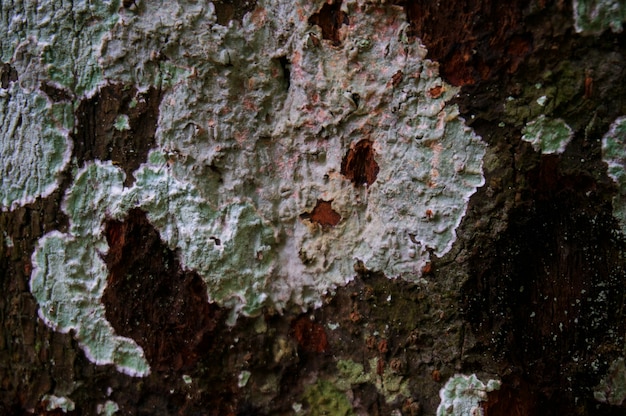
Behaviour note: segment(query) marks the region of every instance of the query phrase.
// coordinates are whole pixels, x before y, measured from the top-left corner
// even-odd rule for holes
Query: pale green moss
[[[561,119],[551,119],[542,115],[527,124],[522,130],[522,140],[530,142],[535,150],[539,151],[543,154],[559,154],[563,152],[573,136],[573,130]]]
[[[338,376],[335,384],[337,388],[346,391],[359,384],[370,383],[374,384],[379,392],[385,399],[389,403],[395,401],[399,396],[410,397],[410,392],[408,386],[408,379],[395,372],[387,364],[382,374],[377,373],[379,358],[373,358],[368,361],[369,371],[366,372],[363,364],[358,363],[351,360],[340,360],[337,362]]]
[[[313,416],[331,415],[338,416],[349,416],[354,415],[353,408],[345,394],[331,383],[325,380],[318,380],[317,383],[309,387],[306,391],[304,397],[309,406],[308,415]]]
[[[500,389],[500,382],[496,380],[489,380],[486,384],[479,380],[475,374],[469,376],[457,374],[450,378],[444,387],[440,391],[441,402],[437,409],[437,416],[444,416],[448,415],[459,416],[482,416],[484,413],[480,403],[487,400],[487,393],[496,390]]]
[[[549,117],[555,110],[571,104],[584,88],[585,69],[565,59],[559,63],[553,68],[542,73],[538,83],[523,85],[519,94],[507,97],[504,103],[504,122],[515,127],[523,127],[526,121],[536,119],[542,115]]]

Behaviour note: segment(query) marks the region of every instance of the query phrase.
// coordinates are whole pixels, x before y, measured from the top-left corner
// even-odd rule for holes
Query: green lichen
[[[147,211],[150,222],[159,230],[161,237],[171,248],[180,251],[183,266],[198,272],[207,283],[209,299],[233,309],[232,324],[238,314],[255,315],[260,311],[269,295],[270,290],[267,280],[273,269],[275,256],[273,249],[276,243],[273,229],[260,217],[256,209],[248,202],[234,200],[219,208],[203,200],[193,185],[178,180],[170,173],[165,155],[155,151],[149,158],[154,164],[143,165],[135,174],[137,181],[134,187],[127,190],[124,197],[124,210],[139,206]]]
[[[116,335],[105,315],[105,309],[101,299],[106,283],[108,272],[101,255],[107,252],[108,246],[102,234],[102,221],[109,210],[118,203],[124,175],[119,169],[109,164],[93,164],[77,174],[73,187],[68,191],[63,208],[70,218],[70,228],[67,235],[56,231],[47,234],[40,240],[32,257],[33,269],[30,284],[31,291],[39,305],[39,316],[49,326],[60,332],[67,333],[72,331],[88,358],[96,364],[114,364],[119,371],[132,375],[144,376],[150,372],[142,350],[133,340]]]
[[[3,36],[0,42],[0,58],[4,62],[11,62],[17,71],[21,86],[31,90],[37,89],[42,81],[52,82],[65,87],[80,97],[93,90],[102,80],[103,75],[98,60],[102,39],[118,20],[119,0],[83,0],[79,1],[62,0],[53,2],[20,2],[0,4],[0,26]]]
[[[496,380],[489,380],[486,385],[473,374],[469,376],[457,374],[451,377],[440,392],[441,402],[437,409],[437,416],[444,416],[448,415],[461,416],[480,416],[484,415],[480,402],[487,400],[487,393],[496,390],[500,389],[500,382]]]
[[[131,208],[141,207],[168,246],[179,254],[182,266],[196,271],[206,282],[209,300],[232,309],[231,324],[239,314],[256,315],[265,307],[318,306],[324,293],[353,279],[355,262],[393,277],[419,282],[423,268],[433,254],[441,257],[451,249],[471,195],[483,184],[482,165],[485,145],[459,116],[458,108],[448,103],[459,90],[444,83],[439,75],[437,64],[425,59],[427,52],[419,42],[406,42],[407,22],[401,8],[357,0],[345,0],[341,7],[350,17],[350,34],[330,48],[320,29],[308,20],[324,3],[305,0],[258,1],[255,10],[227,26],[218,24],[212,2],[160,1],[141,2],[141,13],[131,12],[114,3],[81,3],[70,11],[61,7],[59,29],[70,15],[80,25],[84,9],[93,14],[93,27],[85,32],[93,43],[79,51],[72,49],[72,62],[85,66],[86,73],[70,83],[67,79],[69,56],[55,57],[55,48],[39,41],[47,36],[33,36],[20,49],[47,63],[27,72],[24,57],[18,72],[53,79],[80,97],[99,78],[147,89],[151,85],[163,89],[154,149],[147,162],[134,173],[134,186],[124,189],[115,167],[96,161],[93,174],[107,176],[90,182],[78,171],[64,207],[70,219],[70,233],[44,237],[35,256],[38,273],[32,279],[41,308],[71,302],[70,295],[50,292],[56,280],[71,281],[77,278],[59,269],[57,278],[44,266],[55,245],[70,250],[54,267],[81,261],[98,266],[92,278],[101,283],[105,272],[94,259],[108,250],[101,228],[106,217],[121,220]],[[344,158],[364,138],[371,142],[371,158],[376,163],[378,176],[365,184],[343,172]],[[89,291],[73,317],[61,318],[42,312],[48,324],[68,332],[68,325],[83,326],[89,310],[101,311],[98,291]],[[319,201],[330,201],[341,221],[332,227],[324,227],[307,218]],[[96,336],[115,338],[112,329],[101,323]],[[77,339],[88,348],[93,342],[77,331]],[[82,46],[83,35],[66,29]],[[126,129],[123,118],[119,118],[115,128]],[[32,29],[22,29],[16,36],[23,37]],[[84,192],[84,200],[72,195]],[[43,9],[50,20],[55,15]]]
[[[559,154],[563,152],[573,136],[573,130],[561,119],[551,119],[542,115],[527,124],[522,130],[522,140],[530,142],[535,150],[539,151],[543,154]]]
[[[244,370],[239,373],[238,378],[238,382],[237,384],[239,388],[242,388],[246,386],[251,376],[251,372]]]
[[[576,31],[584,34],[595,35],[599,34],[608,29],[616,33],[621,33],[623,29],[623,22],[626,21],[626,6],[622,0],[574,0],[573,4],[574,20]]]
[[[129,116],[122,114],[124,115],[118,115],[115,120],[114,123],[114,128],[119,131],[131,130],[130,129]]]
[[[309,407],[308,416],[314,416],[332,415],[341,416],[349,416],[354,415],[353,409],[346,395],[329,381],[323,380],[318,380],[317,383],[309,387],[304,394],[304,400],[308,403]]]
[[[117,336],[105,316],[105,310],[101,300],[108,272],[101,256],[108,251],[108,245],[103,235],[102,225],[107,218],[121,219],[132,207],[139,207],[147,211],[149,219],[160,232],[162,238],[172,249],[180,251],[184,266],[197,271],[207,283],[210,299],[222,305],[233,308],[233,321],[239,313],[257,314],[268,296],[268,288],[264,283],[273,259],[272,246],[275,241],[273,233],[248,203],[233,203],[217,210],[201,199],[191,185],[180,182],[170,175],[164,155],[155,151],[149,158],[156,165],[144,165],[136,173],[137,181],[132,188],[123,188],[124,173],[117,166],[97,162],[76,173],[75,180],[64,201],[63,208],[70,220],[69,232],[65,234],[55,231],[45,235],[40,241],[33,257],[34,268],[31,278],[31,291],[39,303],[39,315],[49,326],[64,333],[75,330],[75,336],[88,357],[97,364],[115,364],[120,371],[134,375],[146,375],[149,370],[140,347],[128,338]]]
[[[50,411],[59,409],[65,413],[75,410],[75,403],[70,399],[66,397],[47,394],[43,396],[41,400],[45,405],[45,410]]]
[[[202,197],[219,205],[243,194],[284,240],[279,249],[271,300],[279,309],[291,302],[319,305],[321,294],[351,279],[354,261],[361,260],[368,269],[381,271],[390,276],[417,281],[432,249],[437,256],[447,253],[456,237],[455,230],[464,214],[469,196],[483,183],[482,170],[483,143],[458,117],[458,108],[447,104],[457,90],[441,81],[435,64],[424,59],[426,51],[416,44],[407,45],[399,40],[406,28],[405,17],[398,9],[371,6],[367,12],[357,1],[344,3],[352,17],[351,36],[338,48],[318,48],[309,39],[322,36],[302,18],[318,11],[310,2],[257,3],[260,19],[244,18],[243,27],[215,27],[211,32],[196,24],[195,11],[188,14],[190,40],[179,31],[175,36],[180,45],[200,43],[204,49],[188,49],[186,57],[172,47],[170,52],[197,74],[175,85],[162,102],[156,143],[177,156],[172,168],[173,176],[194,184]],[[380,178],[367,186],[353,184],[339,173],[347,150],[364,137],[372,139]],[[311,211],[319,199],[330,201],[342,220],[337,226],[323,231],[300,215]],[[263,21],[293,21],[295,26],[269,31]],[[394,88],[391,77],[400,71],[407,76]],[[275,57],[287,57],[289,74],[285,73]],[[441,87],[441,95],[430,95],[432,87]],[[156,30],[139,23],[148,33]],[[288,46],[278,40],[290,38]],[[290,75],[288,90],[284,77]]]
[[[52,104],[37,92],[28,92],[12,82],[6,90],[0,89],[0,168],[2,172],[2,180],[0,188],[0,209],[5,210],[24,205],[33,201],[38,197],[45,197],[52,193],[56,188],[60,179],[60,173],[68,164],[71,151],[71,144],[68,137],[73,121],[67,114],[71,115],[71,105],[62,103]]]
[[[620,117],[613,122],[609,130],[602,139],[602,155],[603,159],[608,165],[607,173],[614,181],[617,185],[618,191],[613,200],[613,213],[620,222],[623,234],[626,234],[626,137],[626,117]]]
[[[98,415],[111,416],[115,414],[119,411],[119,406],[117,403],[110,400],[108,400],[103,404],[98,404],[96,409]]]
[[[0,89],[0,166],[3,175],[0,197],[0,209],[9,209],[32,202],[35,198],[48,196],[57,186],[60,172],[66,167],[72,149],[67,136],[74,126],[73,108],[71,103],[50,103],[39,89],[45,84],[71,92],[79,98],[94,90],[103,79],[102,71],[98,62],[100,43],[105,35],[117,21],[120,4],[118,0],[108,1],[99,0],[67,1],[62,0],[54,2],[17,2],[0,4],[0,61],[10,63],[18,79],[10,83],[7,89]]]
[[[336,364],[339,374],[336,386],[345,391],[355,385],[366,383],[371,381],[371,375],[365,372],[363,364],[355,362],[351,360],[338,360],[337,364]]]
[[[410,397],[410,392],[408,386],[408,379],[400,374],[396,373],[388,364],[385,366],[382,374],[377,374],[375,369],[379,368],[379,358],[373,358],[369,360],[370,374],[378,391],[383,395],[388,403],[395,401],[399,396]]]

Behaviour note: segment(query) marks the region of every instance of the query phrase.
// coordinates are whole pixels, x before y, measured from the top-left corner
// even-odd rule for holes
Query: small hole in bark
[[[429,93],[430,97],[435,99],[440,97],[442,94],[444,90],[442,86],[436,86],[429,89]]]
[[[348,151],[342,162],[341,169],[341,174],[353,182],[355,186],[360,186],[364,184],[367,186],[371,185],[376,179],[379,171],[379,166],[374,158],[373,142],[366,139],[360,141]]]
[[[278,58],[278,61],[281,67],[283,72],[283,76],[286,82],[286,90],[289,90],[290,86],[290,68],[291,64],[287,57],[286,56],[282,56]]]
[[[18,80],[18,75],[16,70],[8,63],[4,63],[0,68],[0,85],[2,89],[7,89],[10,83]]]
[[[358,107],[360,103],[360,95],[356,93],[352,93],[351,96],[352,99],[355,104],[356,107]]]
[[[305,213],[300,216],[303,219],[307,219],[315,223],[319,224],[323,227],[333,227],[337,225],[341,219],[341,215],[332,209],[332,200],[328,201],[318,200],[315,207],[311,213]]]
[[[236,20],[241,22],[246,13],[250,12],[256,8],[256,0],[214,0],[213,2],[217,19],[217,23],[226,27],[231,20]]]
[[[299,346],[306,352],[325,352],[328,347],[327,337],[323,326],[310,320],[308,316],[304,315],[294,321],[291,326],[291,331]]]
[[[321,28],[323,39],[330,40],[334,46],[339,46],[341,42],[339,31],[340,27],[345,24],[345,25],[349,24],[349,20],[347,14],[340,10],[341,5],[341,1],[337,1],[332,4],[325,3],[318,13],[313,14],[309,19],[309,24],[313,25],[317,25]]]

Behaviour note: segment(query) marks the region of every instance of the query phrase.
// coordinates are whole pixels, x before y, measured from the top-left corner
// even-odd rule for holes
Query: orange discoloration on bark
[[[311,222],[316,223],[320,225],[325,228],[330,227],[334,227],[339,223],[341,219],[341,215],[332,209],[332,201],[325,201],[320,199],[311,213],[306,213],[301,215],[301,218],[310,220]]]
[[[321,325],[311,321],[308,316],[302,316],[295,320],[292,325],[292,333],[299,345],[304,351],[311,352],[316,352],[318,353],[327,351],[328,345],[327,337],[323,327]]]

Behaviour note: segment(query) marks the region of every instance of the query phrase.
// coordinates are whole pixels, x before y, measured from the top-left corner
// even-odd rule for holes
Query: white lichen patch
[[[480,416],[484,415],[480,402],[487,400],[487,393],[496,390],[500,389],[500,381],[496,380],[489,380],[486,384],[479,380],[475,374],[469,376],[458,374],[451,377],[440,391],[441,402],[437,409],[437,416],[444,416],[448,415],[459,416]]]
[[[482,166],[485,144],[459,117],[457,108],[447,103],[458,91],[439,77],[437,64],[425,59],[426,51],[418,42],[408,42],[406,17],[402,7],[359,0],[346,0],[341,6],[348,19],[338,30],[339,43],[324,39],[320,29],[308,21],[326,2],[302,0],[259,1],[255,10],[227,26],[217,25],[214,6],[207,1],[143,1],[140,13],[122,9],[119,22],[102,39],[101,47],[93,52],[107,80],[134,84],[142,90],[153,84],[164,88],[156,137],[156,148],[134,175],[136,183],[124,190],[120,168],[97,162],[77,174],[63,206],[71,221],[68,234],[53,233],[43,237],[33,258],[36,267],[30,283],[46,323],[65,332],[75,328],[77,339],[97,362],[119,362],[111,343],[105,351],[96,350],[94,339],[120,340],[105,320],[100,300],[107,273],[99,257],[108,250],[102,227],[106,217],[122,220],[130,208],[141,207],[166,244],[179,254],[182,266],[196,271],[206,283],[210,301],[232,309],[231,324],[239,314],[256,315],[266,306],[280,310],[291,305],[301,308],[320,305],[323,294],[353,279],[355,265],[416,282],[431,255],[443,256],[450,250],[471,195],[483,184]],[[321,202],[331,220],[319,220],[312,214]],[[132,359],[144,358],[136,345]],[[345,163],[351,150],[352,165]]]
[[[618,191],[613,200],[613,214],[619,220],[623,233],[626,234],[626,117],[620,117],[613,122],[609,130],[602,139],[602,156],[608,167],[607,172],[617,185]]]
[[[272,272],[274,234],[247,202],[229,204],[221,209],[215,209],[199,197],[193,187],[170,176],[165,155],[156,152],[150,155],[150,163],[136,171],[136,184],[131,188],[123,188],[124,175],[121,169],[109,163],[94,163],[76,174],[76,178],[64,201],[63,208],[70,218],[70,229],[66,235],[56,231],[47,234],[40,240],[32,259],[31,291],[40,305],[39,316],[51,327],[65,334],[71,330],[88,357],[97,364],[115,364],[118,370],[133,375],[144,375],[150,371],[142,350],[133,340],[117,335],[105,316],[105,310],[101,298],[106,285],[107,269],[102,258],[109,248],[103,233],[103,224],[108,218],[123,219],[130,208],[140,208],[146,211],[151,222],[160,230],[162,239],[173,249],[181,249],[181,260],[186,268],[197,270],[207,282],[210,299],[233,309],[232,324],[239,313],[250,314],[261,308],[269,297],[265,280]],[[196,263],[202,257],[203,263]]]
[[[108,399],[105,403],[97,405],[96,412],[98,415],[111,416],[115,414],[119,411],[119,406],[116,402],[109,400]]]
[[[115,216],[123,216],[125,211],[134,207],[140,207],[148,213],[148,219],[160,232],[161,237],[171,249],[180,251],[182,265],[199,273],[207,284],[209,300],[233,309],[232,324],[239,313],[249,315],[257,313],[270,297],[268,282],[274,272],[276,239],[273,230],[266,221],[262,219],[252,204],[245,200],[234,200],[217,208],[202,197],[193,185],[175,178],[172,174],[167,163],[167,156],[159,152],[153,152],[150,156],[150,161],[136,172],[137,184],[123,193],[122,200],[123,209],[117,212]]]
[[[75,410],[75,403],[68,397],[45,394],[41,400],[45,406],[45,410],[50,411],[59,409],[65,413],[70,412]]]
[[[322,38],[319,27],[308,24],[308,18],[320,9],[323,2],[259,2],[256,10],[245,17],[242,25],[232,21],[228,28],[216,24],[211,16],[200,22],[200,15],[211,11],[196,4],[188,10],[175,2],[151,5],[163,18],[155,27],[148,14],[129,17],[131,24],[116,27],[122,40],[111,39],[107,48],[122,51],[126,39],[156,39],[172,25],[180,24],[173,41],[159,45],[161,52],[193,75],[182,77],[163,98],[157,135],[158,146],[171,154],[173,176],[194,185],[202,198],[217,208],[235,201],[247,201],[272,228],[280,240],[273,275],[259,284],[271,294],[274,305],[282,309],[290,300],[301,305],[319,304],[321,294],[352,279],[355,262],[393,277],[417,280],[431,253],[441,256],[450,249],[470,195],[483,183],[481,163],[485,145],[458,117],[458,109],[445,103],[457,92],[439,78],[436,64],[424,59],[427,51],[418,44],[405,42],[405,15],[400,7],[371,5],[366,2],[349,1],[341,5],[351,23],[339,29],[342,46],[333,46]],[[377,180],[370,184],[354,184],[341,174],[342,162],[349,149],[361,140],[370,140],[379,169]],[[154,64],[149,55],[119,53],[104,66],[113,74],[127,74],[124,68],[150,68]],[[335,227],[324,227],[300,216],[311,212],[319,200],[330,202],[341,220]],[[198,250],[199,259],[188,258],[187,263],[204,264],[204,253]]]
[[[38,92],[28,92],[12,82],[7,89],[0,89],[0,167],[2,178],[0,189],[0,209],[7,210],[33,202],[38,197],[47,197],[58,187],[59,174],[69,162],[71,151],[71,144],[68,137],[73,121],[71,105],[62,103],[52,104]]]
[[[93,91],[102,80],[102,70],[97,62],[102,36],[109,31],[118,20],[119,0],[58,0],[54,1],[37,2],[25,1],[0,3],[0,31],[3,35],[0,41],[0,59],[10,64],[16,69],[21,86],[33,91],[40,86],[42,82],[49,82],[64,87],[73,92],[79,97]]]
[[[117,116],[114,122],[114,128],[119,131],[123,131],[130,130],[129,116],[122,114]]]
[[[77,174],[74,185],[68,192],[63,209],[70,217],[70,229],[66,235],[54,230],[41,238],[32,257],[33,269],[30,284],[31,291],[39,305],[39,316],[49,326],[62,333],[72,332],[88,358],[96,364],[114,364],[119,371],[131,375],[143,376],[149,373],[149,367],[142,350],[133,340],[116,335],[111,325],[106,319],[104,306],[100,301],[105,288],[108,271],[101,257],[108,251],[108,245],[102,233],[102,220],[108,211],[113,209],[119,203],[123,173],[115,167],[97,163],[90,166]]]
[[[623,0],[573,0],[573,9],[575,29],[579,33],[590,35],[597,35],[609,29],[615,33],[621,33],[623,29],[623,22],[626,21],[626,6]]]
[[[543,154],[562,154],[573,137],[573,130],[561,119],[551,119],[542,115],[530,122],[522,129],[522,140],[526,141],[532,144],[533,148],[537,151]]]
[[[102,80],[102,71],[97,61],[101,38],[118,20],[116,11],[120,6],[119,1],[69,1],[63,0],[42,2],[0,2],[0,62],[9,64],[17,79],[0,88],[0,168],[2,172],[2,185],[0,191],[0,209],[11,209],[31,202],[38,197],[48,196],[58,186],[58,176],[70,160],[71,145],[68,141],[68,134],[74,128],[73,108],[70,102],[50,104],[40,89],[45,84],[62,90],[69,95],[83,96],[94,90]]]

